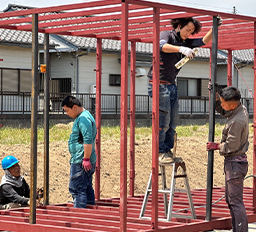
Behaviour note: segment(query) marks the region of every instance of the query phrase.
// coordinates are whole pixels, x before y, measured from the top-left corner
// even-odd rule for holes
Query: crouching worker
[[[27,206],[29,205],[30,195],[30,190],[29,186],[25,180],[23,176],[20,175],[20,169],[19,160],[13,156],[9,155],[11,156],[6,156],[2,161],[1,163],[4,170],[5,174],[2,178],[0,186],[0,209],[6,209],[17,208],[23,206]]]

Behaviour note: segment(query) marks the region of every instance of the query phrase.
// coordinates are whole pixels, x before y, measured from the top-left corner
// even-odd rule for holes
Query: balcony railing
[[[1,114],[30,114],[31,110],[31,92],[23,92],[19,93],[15,92],[6,92],[0,92],[0,106]],[[179,114],[209,114],[209,97],[179,97]],[[101,94],[101,110],[102,114],[120,114],[120,109],[121,95],[117,94]],[[136,103],[135,114],[151,114],[152,108],[152,99],[147,95],[136,95],[135,99]],[[61,106],[61,103],[65,96],[70,95],[65,93],[50,93],[50,103],[49,107],[50,111],[50,114],[62,114],[64,113]],[[76,94],[71,94],[81,100],[84,107],[92,113],[95,114],[95,106],[96,98],[95,94],[81,93]],[[241,100],[243,104],[247,107],[249,114],[253,114],[253,98],[242,98]],[[38,113],[43,112],[44,101],[43,96],[41,93],[38,97]],[[128,96],[128,112],[129,110],[129,101],[130,96]]]

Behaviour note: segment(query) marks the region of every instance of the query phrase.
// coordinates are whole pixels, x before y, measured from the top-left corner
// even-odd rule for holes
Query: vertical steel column
[[[135,79],[136,59],[136,43],[135,41],[131,41],[131,45],[130,62],[130,111],[130,191],[129,196],[134,196],[135,173],[135,125],[136,127],[135,120],[135,109],[136,105],[135,98]]]
[[[49,205],[49,102],[50,104],[49,95],[49,80],[50,76],[49,67],[50,62],[49,61],[49,34],[45,34],[44,37],[44,63],[46,66],[46,72],[44,76],[44,197],[44,205]]]
[[[96,61],[96,124],[97,128],[96,143],[96,150],[97,158],[95,176],[95,198],[100,201],[100,169],[101,149],[101,84],[102,64],[102,39],[97,39]]]
[[[152,208],[151,217],[152,229],[158,229],[158,167],[159,145],[159,66],[160,52],[159,48],[160,20],[160,8],[155,7],[153,10],[153,58],[152,62],[153,68],[153,87],[152,110]]]
[[[209,83],[213,83],[211,81],[211,71],[212,57],[212,48],[210,48],[210,52],[209,65],[209,71],[210,69],[209,76]],[[209,90],[209,101],[208,110],[210,113],[210,102],[211,98],[210,100],[211,96],[210,98],[211,93]]]
[[[254,130],[253,145],[253,175],[256,175],[256,22],[254,22],[254,68],[254,94],[253,105],[254,109],[253,123]],[[256,179],[254,176],[253,181],[253,200],[254,214],[256,211]]]
[[[50,102],[49,89],[50,69],[50,65],[49,44],[49,34],[45,34],[44,37],[44,63],[46,66],[46,72],[44,78],[44,205],[49,205],[49,108]]]
[[[33,14],[32,17],[32,80],[31,101],[32,105],[31,106],[31,164],[30,169],[31,173],[30,182],[30,216],[29,220],[30,224],[35,224],[36,222],[36,195],[37,185],[36,187],[37,181],[37,122],[38,100],[38,94],[39,96],[38,89],[38,14]]]
[[[232,86],[232,65],[233,67],[232,60],[232,50],[228,50],[228,59],[227,70],[228,68],[227,77],[227,86]]]
[[[215,85],[217,74],[217,62],[218,40],[218,31],[217,20],[217,16],[213,16],[213,27],[212,46],[212,50],[211,71],[211,76],[212,88],[210,94],[210,102],[209,123],[209,140],[210,142],[214,142],[215,127],[215,118],[216,90]],[[213,171],[214,155],[214,151],[212,150],[213,151],[208,151],[208,159],[207,180],[207,189],[206,210],[206,220],[210,221],[211,219],[212,207],[212,198],[213,176]]]
[[[120,127],[120,133],[121,131],[120,140],[121,138],[120,145],[120,209],[119,207],[120,213],[120,232],[126,232],[127,228],[127,105],[128,99],[127,101],[128,87],[128,4],[124,0],[122,3],[122,10],[121,23],[122,27],[121,32],[121,104]]]

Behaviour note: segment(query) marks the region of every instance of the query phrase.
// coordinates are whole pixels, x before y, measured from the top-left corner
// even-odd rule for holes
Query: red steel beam
[[[136,127],[135,120],[135,111],[136,107],[135,96],[135,79],[136,59],[136,42],[132,40],[131,44],[130,63],[130,190],[129,194],[130,196],[134,196],[135,176],[135,125]]]
[[[128,103],[127,105],[128,85],[128,72],[127,74],[128,68],[128,5],[126,2],[122,2],[122,16],[121,21],[122,27],[121,38],[122,36],[121,45],[121,104],[120,127],[121,132],[120,139],[120,231],[127,232],[127,109]]]
[[[121,14],[117,14],[105,15],[96,16],[94,15],[101,14],[119,12],[120,12],[121,8],[122,7],[116,7],[114,8],[107,8],[92,10],[73,12],[66,13],[52,14],[39,17],[39,21],[43,21],[39,25],[40,28],[51,27],[63,25],[68,25],[89,22],[103,21],[110,20],[119,19],[121,18]],[[31,17],[27,18],[12,19],[0,21],[0,25],[11,24],[19,24],[27,22],[28,24],[20,26],[20,29],[25,30],[30,28],[30,25]],[[140,9],[144,7],[133,6],[130,6],[130,9],[134,10],[135,9]],[[138,15],[138,12],[135,12],[130,14],[134,16]],[[90,16],[92,17],[86,18],[84,18],[85,14],[86,16]],[[147,15],[150,15],[150,11],[148,11]],[[80,18],[73,19],[71,19],[75,17],[79,17]],[[54,20],[54,21],[46,22],[44,21],[48,21],[50,20]],[[60,21],[55,21],[58,20],[59,19],[64,19]],[[144,10],[145,14],[147,13]],[[143,15],[142,13],[139,14]]]
[[[158,228],[158,166],[159,144],[159,61],[160,57],[159,44],[160,24],[159,26],[160,16],[160,8],[154,6],[153,13],[153,57],[152,63],[153,67],[153,84],[152,88],[153,92],[152,105],[152,172],[152,210],[151,215],[152,229],[157,230]]]
[[[64,5],[49,7],[39,8],[23,10],[2,13],[0,14],[0,18],[12,17],[19,16],[31,15],[36,13],[37,14],[48,13],[73,10],[78,9],[94,7],[106,6],[109,5],[120,4],[120,0],[106,0],[108,1],[103,0],[101,1],[95,1],[83,3],[73,4]]]
[[[219,15],[223,18],[230,18],[246,20],[250,21],[254,21],[255,19],[255,17],[236,14],[227,13],[214,11],[198,9],[190,7],[186,7],[168,4],[164,4],[152,2],[141,0],[126,0],[127,3],[132,4],[136,4],[151,7],[156,7],[178,11],[183,11],[189,13],[194,13],[202,15],[208,15],[215,16]]]
[[[102,68],[102,39],[97,39],[96,59],[96,124],[97,128],[96,143],[96,149],[97,159],[96,163],[95,180],[95,198],[100,201],[100,170],[101,150],[101,88]]]
[[[254,108],[253,125],[254,129],[253,130],[254,134],[253,139],[253,175],[256,175],[256,22],[254,22],[254,47],[253,45],[254,51],[254,88],[254,97],[253,106],[254,104],[253,110]],[[254,213],[256,213],[256,179],[254,176],[253,181],[253,201]]]

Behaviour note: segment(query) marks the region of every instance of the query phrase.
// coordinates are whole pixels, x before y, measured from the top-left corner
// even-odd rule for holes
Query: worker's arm
[[[182,46],[177,46],[166,43],[162,46],[162,51],[166,53],[175,53],[179,52],[186,56],[187,57],[191,59],[194,58],[194,51],[190,48]]]
[[[92,149],[92,144],[84,144],[84,158],[89,158],[89,160],[91,155]]]
[[[170,45],[172,44],[165,43],[162,47],[162,51],[166,53],[175,53],[179,52],[180,46]]]
[[[203,38],[203,42],[204,44],[208,44],[212,38],[212,27]]]
[[[208,44],[212,38],[212,27],[203,38],[203,42],[204,44]],[[217,18],[217,22],[218,28],[222,25],[222,19],[219,15]]]
[[[29,200],[30,199],[22,196],[21,196],[14,190],[12,185],[8,184],[4,184],[3,186],[2,184],[2,188],[3,196],[9,200],[10,202],[17,203],[23,205],[27,205]]]

